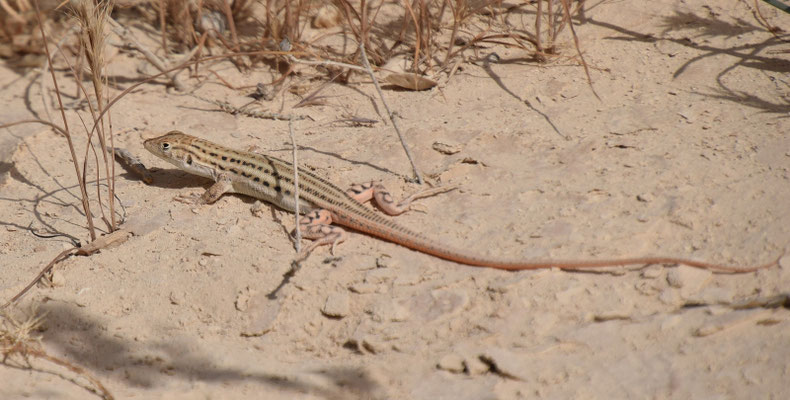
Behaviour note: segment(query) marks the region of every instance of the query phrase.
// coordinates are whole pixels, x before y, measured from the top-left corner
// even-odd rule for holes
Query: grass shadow
[[[667,33],[677,31],[679,27],[698,31],[697,37],[705,38],[720,37],[726,38],[763,29],[738,19],[738,24],[719,21],[714,18],[705,18],[689,13],[676,12],[676,15],[664,18],[664,31],[658,36],[648,33],[643,33],[587,17],[586,22],[620,33],[622,36],[608,38],[608,40],[615,40],[645,42],[653,42],[666,41],[695,50],[698,54],[684,62],[673,74],[674,80],[687,72],[690,66],[702,60],[723,55],[733,57],[735,61],[722,67],[715,77],[718,87],[710,92],[693,92],[702,96],[728,101],[758,109],[766,113],[783,114],[790,111],[790,101],[771,101],[756,94],[730,88],[725,81],[725,76],[735,68],[740,67],[786,74],[790,72],[790,62],[782,58],[765,55],[770,47],[787,44],[788,40],[774,35],[758,43],[750,43],[729,47],[710,45],[708,40],[698,43],[688,37],[679,38],[667,37]]]
[[[327,399],[363,399],[378,398],[379,386],[363,368],[338,366],[313,370],[289,372],[281,371],[262,372],[258,369],[241,366],[224,366],[208,353],[200,350],[201,346],[190,343],[188,338],[181,339],[177,337],[164,341],[136,342],[108,332],[101,320],[86,313],[74,304],[50,300],[40,305],[39,311],[46,313],[43,343],[49,349],[100,376],[114,370],[113,378],[121,380],[132,387],[147,388],[165,387],[174,379],[226,384],[246,382],[265,386],[273,389],[301,394],[308,393]],[[318,380],[310,379],[310,375],[323,377]]]

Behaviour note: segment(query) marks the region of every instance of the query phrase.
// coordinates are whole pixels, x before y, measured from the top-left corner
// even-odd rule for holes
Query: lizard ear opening
[[[190,155],[188,155],[186,159],[186,163],[189,165],[192,165],[193,161],[192,156]]]

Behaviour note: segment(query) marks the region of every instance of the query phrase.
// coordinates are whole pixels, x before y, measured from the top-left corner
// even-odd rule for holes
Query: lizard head
[[[162,159],[174,165],[180,169],[197,175],[207,177],[212,179],[216,178],[217,172],[206,158],[205,149],[210,143],[195,137],[174,130],[162,136],[145,140],[143,144],[147,150]],[[200,154],[196,151],[201,149],[204,154]]]
[[[179,167],[189,163],[189,153],[184,150],[185,146],[193,138],[179,131],[172,131],[162,136],[145,140],[143,144],[146,150],[163,159]]]

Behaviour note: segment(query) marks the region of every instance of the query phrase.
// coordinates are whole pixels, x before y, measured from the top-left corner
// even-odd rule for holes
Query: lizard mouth
[[[145,149],[154,154],[158,156],[159,155],[158,151],[158,147],[155,142],[155,139],[148,139],[143,142],[143,145]]]

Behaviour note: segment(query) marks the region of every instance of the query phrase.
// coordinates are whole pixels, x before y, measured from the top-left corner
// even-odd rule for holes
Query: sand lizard
[[[323,245],[333,245],[344,240],[346,235],[343,229],[329,224],[338,224],[437,257],[466,265],[507,270],[525,270],[556,267],[562,269],[579,269],[640,264],[679,264],[725,272],[749,272],[775,265],[779,260],[760,266],[741,268],[720,265],[683,258],[658,256],[595,260],[542,260],[528,261],[491,259],[475,255],[464,250],[451,248],[412,230],[395,223],[362,204],[372,198],[387,214],[396,215],[408,210],[412,200],[445,190],[434,189],[418,193],[397,204],[382,185],[375,183],[356,185],[345,191],[313,173],[299,169],[299,207],[305,214],[298,227],[306,238],[315,240],[310,249]],[[162,136],[146,140],[143,145],[148,151],[187,172],[216,181],[199,199],[204,203],[213,203],[225,193],[239,193],[263,200],[294,213],[293,183],[294,171],[292,163],[270,156],[228,148],[178,131],[172,131]]]

